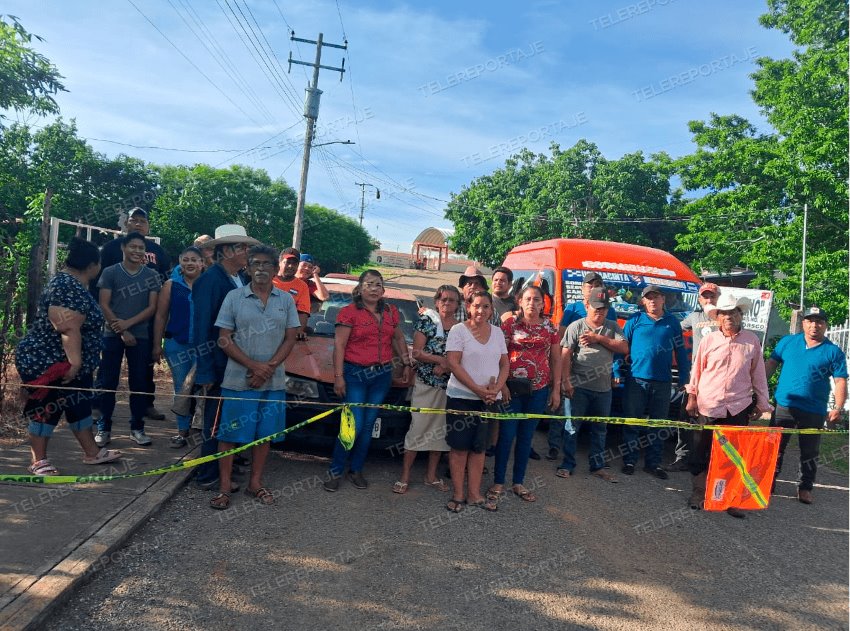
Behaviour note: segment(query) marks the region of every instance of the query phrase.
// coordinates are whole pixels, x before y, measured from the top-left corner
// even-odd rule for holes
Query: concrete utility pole
[[[355,186],[356,185],[361,187],[361,205],[359,218],[360,228],[363,224],[365,203],[365,187],[369,186],[375,188],[376,192],[376,199],[380,200],[380,191],[377,187],[372,184],[368,183],[359,183],[355,182]]]
[[[304,115],[307,121],[303,153],[300,184],[298,193],[293,234],[293,247],[300,249],[304,212],[304,207],[310,155],[315,129],[315,125],[318,115],[321,91],[318,87],[319,72],[321,68],[340,72],[340,81],[342,81],[344,71],[344,58],[340,68],[321,65],[322,46],[326,46],[346,50],[348,45],[346,40],[343,45],[332,44],[323,42],[323,34],[319,33],[317,41],[298,38],[292,32],[291,41],[314,44],[316,45],[316,57],[313,63],[293,59],[290,51],[288,70],[291,72],[291,64],[313,66],[313,73],[312,84],[306,88],[305,106]]]

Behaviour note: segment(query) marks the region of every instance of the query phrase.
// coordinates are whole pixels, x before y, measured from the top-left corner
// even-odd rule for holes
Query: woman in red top
[[[520,308],[517,314],[509,317],[501,324],[505,335],[510,364],[509,385],[512,379],[522,379],[528,391],[522,392],[515,386],[513,395],[507,386],[503,391],[503,401],[509,404],[509,413],[546,414],[546,408],[558,409],[560,402],[560,351],[557,331],[551,321],[543,315],[545,295],[539,286],[527,286],[518,297]],[[488,499],[498,499],[503,492],[510,451],[515,439],[512,491],[520,498],[531,503],[537,499],[534,493],[524,487],[523,483],[531,448],[532,440],[538,421],[535,417],[515,420],[501,419],[495,457],[494,484],[488,492]]]
[[[340,310],[336,322],[333,362],[334,368],[334,392],[346,402],[381,404],[391,386],[394,352],[404,365],[404,381],[410,381],[411,360],[400,325],[400,316],[397,308],[383,301],[384,290],[382,274],[375,270],[366,270],[361,274],[357,285],[352,292],[353,302]],[[371,439],[372,431],[379,408],[352,407],[355,421],[355,440],[351,451],[348,478],[357,489],[366,489],[367,483],[362,472]],[[333,451],[329,480],[323,485],[327,491],[336,492],[349,454],[338,440]]]

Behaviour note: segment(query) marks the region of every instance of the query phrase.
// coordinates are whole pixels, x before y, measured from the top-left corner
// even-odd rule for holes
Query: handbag
[[[516,377],[511,377],[507,379],[506,384],[512,397],[530,396],[532,393],[532,382],[530,378]]]

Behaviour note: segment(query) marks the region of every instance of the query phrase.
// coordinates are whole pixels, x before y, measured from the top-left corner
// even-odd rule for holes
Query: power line
[[[237,153],[247,151],[243,149],[225,149],[221,148],[213,149],[189,149],[166,147],[151,145],[139,145],[100,138],[82,137],[86,140],[102,142],[139,149],[149,149],[167,151],[191,153]],[[270,147],[256,147],[259,148],[272,148]]]
[[[215,89],[252,122],[259,127],[263,125],[258,122],[235,102],[178,47],[174,44],[156,24],[144,13],[139,8],[132,0],[127,0],[131,5],[180,55],[208,81]]]
[[[295,33],[293,28],[288,22],[285,17],[277,1],[278,0],[272,0],[276,8],[287,28],[291,37]],[[299,44],[296,40],[295,44],[299,57],[303,57],[302,53],[301,53]],[[306,68],[302,68],[304,72],[305,77],[309,82],[309,77]],[[290,50],[291,53],[291,47]]]
[[[244,155],[261,148],[261,147],[282,135],[300,123],[301,121],[299,120],[286,128],[282,131],[261,142],[257,145],[242,152],[242,153],[227,159],[212,166],[215,168],[232,161]]]
[[[190,0],[177,0],[181,5],[188,16],[195,24],[201,35],[197,34],[192,27],[174,5],[168,0],[169,4],[181,18],[189,29],[221,68],[241,91],[267,119],[270,123],[274,124],[274,119],[269,111],[262,103],[254,91],[229,58],[212,33],[206,26],[201,17],[191,5]],[[201,36],[205,37],[212,47],[211,51]]]

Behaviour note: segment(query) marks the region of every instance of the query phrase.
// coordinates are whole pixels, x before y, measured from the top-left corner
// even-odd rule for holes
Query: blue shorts
[[[242,444],[249,443],[282,431],[286,428],[285,412],[286,391],[271,390],[261,391],[238,391],[222,388],[221,395],[223,399],[218,431],[216,437],[219,441]],[[280,436],[271,442],[279,442],[284,440],[284,436]],[[236,396],[239,400],[229,399]]]

